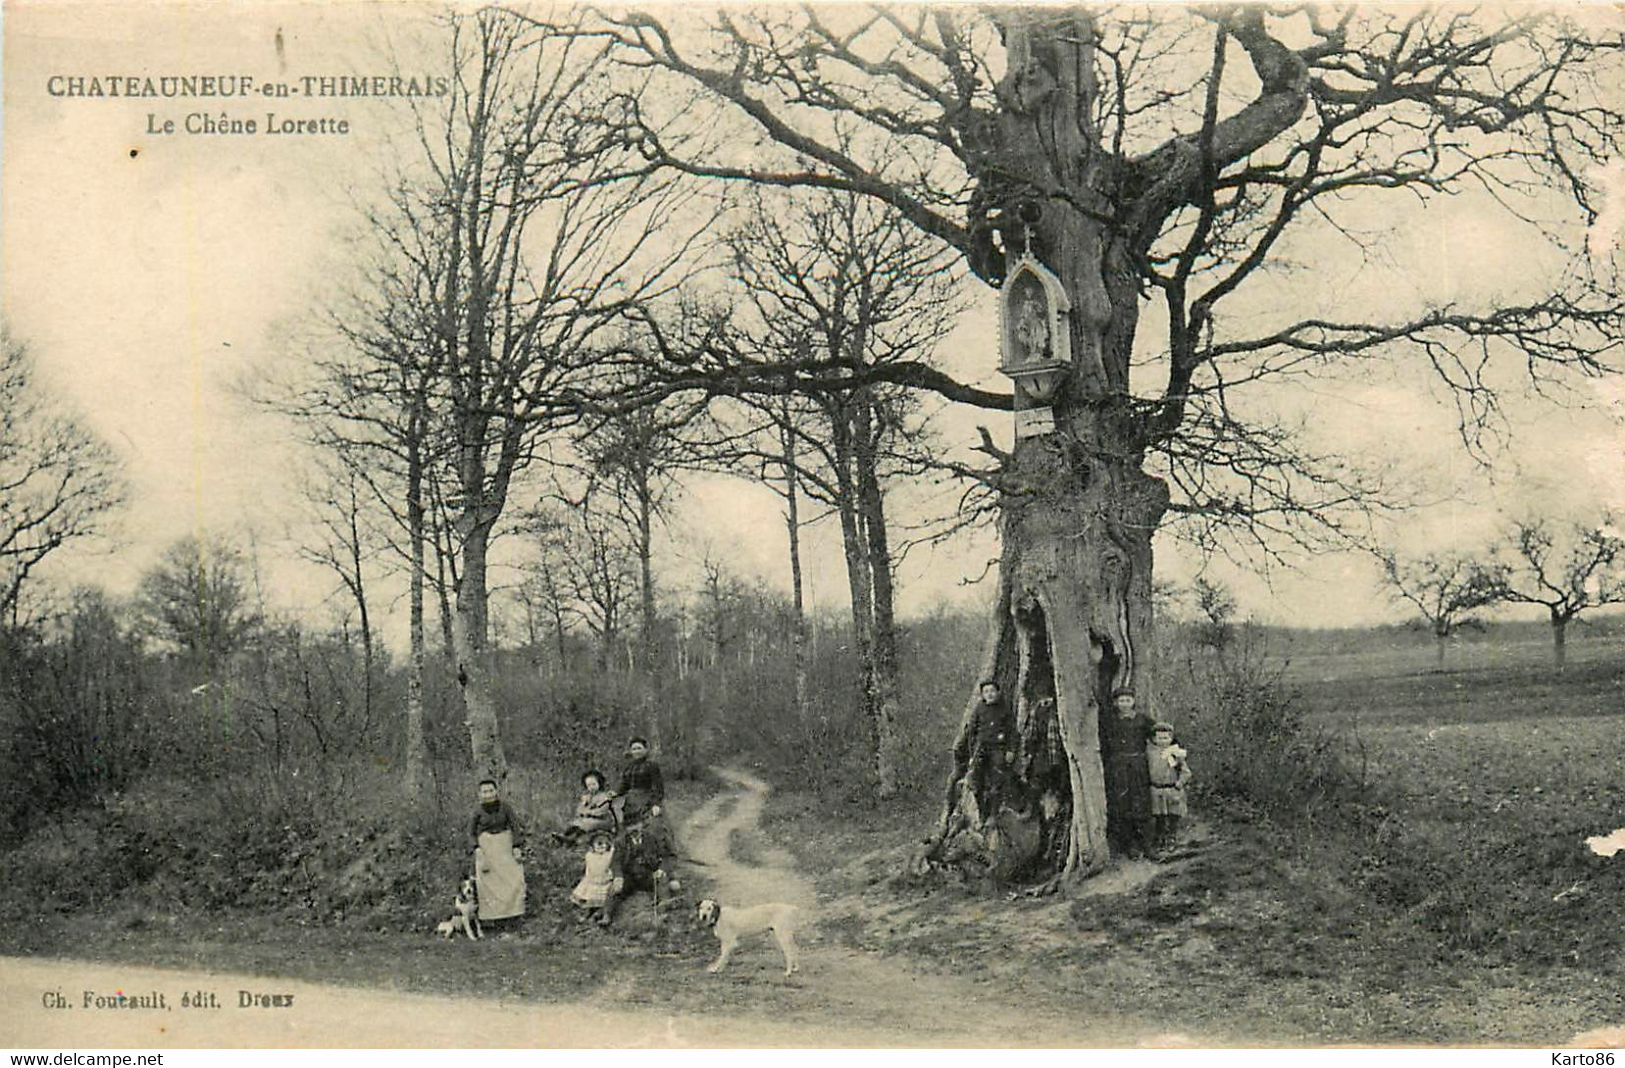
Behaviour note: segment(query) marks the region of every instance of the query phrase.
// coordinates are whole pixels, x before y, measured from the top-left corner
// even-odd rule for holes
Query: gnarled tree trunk
[[[1099,871],[1116,851],[1134,848],[1150,811],[1144,744],[1152,700],[1150,665],[1152,538],[1170,500],[1165,484],[1143,471],[1143,447],[1127,404],[1128,368],[1139,307],[1132,234],[1087,208],[1114,180],[1092,129],[1093,59],[1086,15],[1058,11],[1066,27],[1047,26],[1042,18],[1015,21],[1008,36],[1010,71],[1001,83],[996,156],[1017,179],[1002,188],[985,179],[983,193],[1001,200],[1005,254],[1011,259],[1027,248],[1061,280],[1071,305],[1071,366],[1053,400],[1055,432],[1020,439],[1002,474],[1002,559],[990,638],[979,679],[995,679],[1013,707],[1017,737],[1012,760],[979,758],[978,700],[971,698],[941,825],[926,855],[934,863],[979,869],[1002,881],[1055,882]],[[1112,705],[1115,691],[1133,692],[1139,712],[1123,718]],[[1018,407],[1032,404],[1018,386]],[[1016,223],[1025,204],[1030,225]]]
[[[1133,692],[1139,709],[1150,707],[1151,535],[1168,501],[1164,485],[1130,465],[1093,462],[1055,437],[1024,440],[1015,455],[1013,475],[1031,487],[1030,496],[1008,502],[1003,527],[1004,546],[991,634],[979,678],[996,680],[1013,705],[1017,732],[1013,763],[983,760],[977,752],[979,703],[973,696],[957,748],[968,756],[956,769],[940,834],[932,849],[934,859],[950,863],[973,862],[1001,880],[1089,874],[1105,866],[1113,852],[1137,846],[1150,797],[1144,754],[1146,715],[1120,716],[1111,700],[1117,691]]]

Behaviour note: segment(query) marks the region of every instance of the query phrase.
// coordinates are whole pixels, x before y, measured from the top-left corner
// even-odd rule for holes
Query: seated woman
[[[623,767],[620,781],[613,794],[622,799],[620,817],[623,824],[630,826],[661,815],[664,798],[663,780],[659,766],[650,756],[648,742],[642,737],[634,736],[628,743],[626,763]]]
[[[579,799],[575,815],[564,831],[555,837],[560,841],[573,843],[597,831],[614,832],[616,824],[612,803],[615,795],[606,788],[604,775],[595,768],[584,773],[581,780],[583,791]]]

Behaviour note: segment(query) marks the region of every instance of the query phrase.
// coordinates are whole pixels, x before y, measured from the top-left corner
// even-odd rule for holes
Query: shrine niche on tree
[[[1165,501],[1160,483],[1148,479],[1137,500],[1148,512],[1128,515],[1113,506],[1109,493],[1118,484],[1079,445],[1100,435],[1097,419],[1107,382],[1095,342],[1073,347],[1071,304],[1064,285],[1033,251],[1032,225],[1042,220],[1042,208],[1022,204],[1021,254],[1010,265],[1000,296],[1001,371],[1013,379],[1016,450],[1006,461],[1005,474],[1020,481],[1020,492],[1003,496],[1001,587],[981,681],[992,681],[1012,704],[1014,741],[988,759],[989,704],[974,700],[955,748],[955,766],[941,825],[918,863],[978,868],[1003,882],[1036,878],[1041,886],[1054,885],[1050,876],[1096,865],[1112,846],[1123,852],[1135,847],[1137,828],[1117,815],[1131,809],[1130,791],[1146,791],[1139,718],[1122,728],[1111,712],[1114,693],[1133,693],[1135,658],[1128,603],[1136,571],[1133,525],[1146,542]],[[1142,581],[1149,581],[1149,544],[1138,561]],[[1069,400],[1059,424],[1052,403]]]
[[[1006,278],[999,301],[1001,354],[1000,370],[1015,381],[1016,436],[1023,437],[1055,432],[1053,411],[1049,404],[1072,363],[1070,322],[1071,306],[1061,280],[1028,252],[1018,260]],[[1036,219],[1036,209],[1029,205],[1024,213]],[[1026,232],[1026,244],[1030,249],[1030,230]]]

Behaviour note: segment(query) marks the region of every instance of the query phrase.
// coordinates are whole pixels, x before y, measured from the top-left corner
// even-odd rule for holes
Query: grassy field
[[[1561,674],[1553,668],[1550,636],[1538,630],[1517,629],[1492,640],[1464,640],[1450,645],[1442,671],[1437,668],[1432,639],[1406,631],[1356,632],[1339,643],[1317,634],[1312,641],[1295,635],[1273,636],[1266,643],[1267,656],[1282,666],[1284,679],[1298,692],[1310,716],[1334,726],[1396,725],[1433,726],[1513,720],[1527,722],[1566,717],[1612,716],[1625,712],[1625,635],[1581,635],[1571,640],[1567,667]]]
[[[832,903],[826,931],[845,943],[1019,988],[1037,1002],[1102,1013],[1133,1006],[1167,1012],[1173,1029],[1235,1041],[1490,1044],[1552,1043],[1589,1028],[1625,1023],[1625,854],[1605,859],[1584,848],[1583,838],[1625,826],[1625,640],[1574,642],[1567,672],[1555,674],[1542,635],[1457,649],[1441,673],[1425,636],[1363,633],[1307,641],[1308,651],[1274,634],[1269,654],[1312,727],[1336,734],[1367,783],[1358,819],[1284,825],[1197,802],[1192,848],[1175,864],[1123,864],[1067,900],[1009,903],[965,891],[899,887],[895,868],[936,814],[926,805],[881,812],[853,806],[833,825],[810,797],[780,797],[768,828],[791,843]]]

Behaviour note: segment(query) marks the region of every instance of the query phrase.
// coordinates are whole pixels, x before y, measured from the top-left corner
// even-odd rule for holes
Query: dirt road
[[[922,973],[901,960],[817,942],[816,922],[822,905],[810,881],[796,869],[789,853],[756,837],[769,786],[739,769],[716,768],[712,771],[735,789],[712,798],[685,823],[681,837],[690,855],[703,862],[724,906],[784,902],[802,907],[809,932],[798,939],[803,945],[800,971],[790,979],[781,978],[782,960],[770,939],[762,938],[737,950],[727,969],[709,981],[745,986],[773,980],[804,992],[806,1018],[836,1021],[885,1020],[889,1044],[1000,1046],[1018,1045],[1109,1046],[1184,1044],[1182,1036],[1154,1034],[1124,1018],[1063,1016],[1038,1013],[1020,989],[997,989],[949,975]],[[750,836],[750,861],[739,860],[732,850],[736,835]]]
[[[721,975],[696,970],[692,983],[706,985],[703,1011],[615,1010],[616,999],[599,990],[579,1001],[563,1003],[436,997],[253,976],[59,960],[6,958],[0,961],[0,1045],[31,1047],[345,1046],[349,1047],[534,1046],[1004,1046],[1011,1045],[1108,1046],[1186,1044],[1180,1037],[1152,1034],[1124,1019],[1038,1013],[1021,989],[978,984],[954,975],[920,972],[901,961],[819,942],[815,925],[823,903],[788,855],[756,834],[769,787],[744,771],[716,769],[730,788],[702,805],[678,830],[684,854],[702,862],[717,899],[736,906],[779,900],[802,906],[807,918],[801,972],[786,980],[777,950],[767,938],[742,945]],[[116,1002],[119,991],[133,999],[163,994],[162,1008],[95,1007],[95,997]],[[181,996],[201,991],[219,1007],[183,1008]],[[243,1004],[255,995],[283,995],[285,1005]]]

